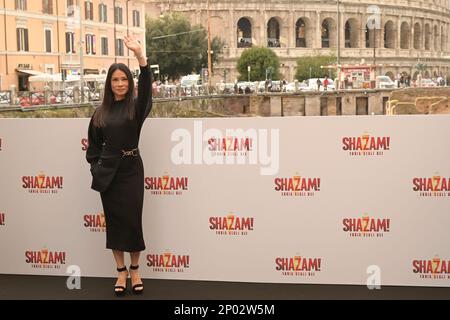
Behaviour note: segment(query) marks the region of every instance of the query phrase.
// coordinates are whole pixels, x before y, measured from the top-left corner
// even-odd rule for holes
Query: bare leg
[[[132,287],[138,284],[142,284],[142,281],[139,274],[139,270],[138,269],[134,269],[134,270],[130,268],[130,272],[131,278]],[[131,265],[137,267],[135,266],[139,266],[139,264],[140,252],[130,252]],[[134,289],[136,291],[141,291],[143,290],[143,286],[139,286]]]
[[[139,264],[140,252],[130,252],[131,265],[136,266],[140,265]]]
[[[122,268],[125,266],[124,255],[124,251],[112,250],[114,258],[116,262],[117,268]],[[116,286],[121,286],[126,287],[126,282],[128,275],[128,271],[123,271],[118,273],[118,278],[116,284]]]

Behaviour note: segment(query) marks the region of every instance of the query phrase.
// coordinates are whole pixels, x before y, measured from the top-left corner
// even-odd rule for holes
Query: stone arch
[[[253,37],[252,22],[250,18],[246,17],[242,17],[238,20],[237,25],[237,47],[239,48],[252,47],[253,43]]]
[[[396,44],[397,34],[394,23],[394,22],[390,20],[386,22],[384,30],[384,48],[392,49],[396,49]]]
[[[410,41],[411,31],[408,23],[407,22],[403,22],[401,25],[401,32],[400,36],[401,36],[400,44],[400,48],[403,49],[410,49]]]
[[[439,34],[439,30],[437,25],[435,25],[434,28],[434,50],[436,51],[440,51],[440,47]]]
[[[447,44],[446,41],[446,34],[444,26],[441,26],[441,51],[446,51]]]
[[[267,23],[267,46],[270,47],[281,47],[280,39],[281,33],[281,24],[279,19],[275,17],[271,17]]]
[[[336,47],[336,23],[334,19],[332,18],[327,18],[322,21],[321,28],[321,47],[323,48],[327,48]]]
[[[424,34],[425,36],[425,50],[431,50],[431,28],[429,23],[426,23],[425,26]]]
[[[420,23],[418,23],[418,22],[414,24],[414,35],[413,48],[418,50],[422,49],[422,29]]]
[[[395,76],[393,72],[389,71],[385,73],[385,76],[391,77],[389,78],[394,81],[395,80]]]
[[[311,27],[312,25],[310,19],[309,19],[305,17],[302,17],[297,20],[296,25],[295,37],[296,39],[296,47],[311,47],[312,43],[312,31]]]
[[[376,35],[376,31],[377,30],[369,28],[366,24],[365,31],[365,48],[374,48],[376,39],[375,40]]]
[[[344,28],[345,28],[345,48],[358,48],[359,46],[359,22],[356,18],[351,18],[346,21]]]

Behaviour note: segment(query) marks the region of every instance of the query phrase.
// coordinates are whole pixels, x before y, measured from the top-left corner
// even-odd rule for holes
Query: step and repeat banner
[[[141,272],[143,278],[285,283],[355,284],[426,286],[450,286],[450,116],[398,116],[394,117],[362,116],[358,117],[312,117],[213,119],[147,119],[142,132],[140,147],[145,169],[145,197],[143,219],[146,248],[141,257]],[[116,276],[115,264],[110,250],[105,249],[105,220],[99,194],[90,189],[91,177],[86,158],[88,119],[0,119],[0,257],[0,274],[68,275],[78,269],[83,276]]]

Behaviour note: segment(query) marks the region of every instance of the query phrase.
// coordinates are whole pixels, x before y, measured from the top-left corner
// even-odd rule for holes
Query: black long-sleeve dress
[[[144,171],[142,159],[138,156],[118,157],[117,169],[111,182],[105,191],[100,192],[106,223],[106,248],[128,252],[139,252],[145,249],[142,226],[142,214],[144,194]],[[105,118],[105,126],[101,128],[94,127],[92,117],[88,131],[89,146],[86,155],[86,159],[92,166],[100,161],[105,153],[104,149],[123,150],[131,150],[138,147],[141,129],[144,122],[151,110],[152,106],[150,69],[146,66],[141,68],[138,85],[138,94],[135,100],[135,116],[134,120],[129,120],[125,111],[125,100],[119,101],[114,101],[109,113]]]

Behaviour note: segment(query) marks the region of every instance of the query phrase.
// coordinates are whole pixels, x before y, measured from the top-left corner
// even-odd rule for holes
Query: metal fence
[[[86,89],[84,92],[84,99],[82,99],[81,89],[77,88],[72,89],[47,91],[21,91],[17,92],[11,91],[0,91],[0,107],[22,107],[22,108],[39,106],[50,105],[57,105],[76,104],[100,101],[103,93],[98,90],[94,90]]]

